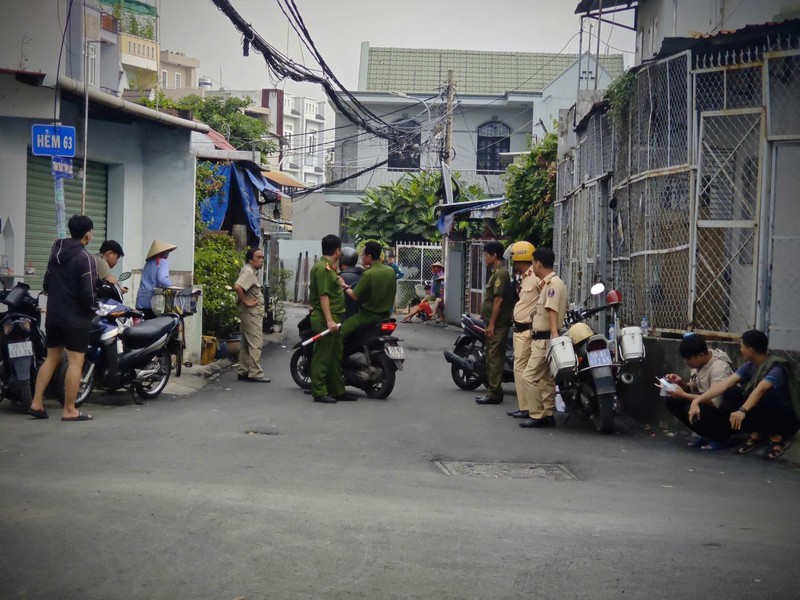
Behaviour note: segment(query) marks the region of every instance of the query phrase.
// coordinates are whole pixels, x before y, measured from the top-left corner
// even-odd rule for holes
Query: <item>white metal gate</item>
[[[406,308],[414,297],[418,295],[425,283],[429,283],[431,278],[431,265],[435,262],[443,262],[442,245],[430,243],[406,243],[398,242],[396,246],[396,262],[405,276],[397,282],[396,303],[396,308]]]
[[[694,237],[691,320],[698,330],[720,332],[740,332],[754,327],[756,322],[756,303],[758,252],[757,230],[760,210],[761,148],[763,117],[761,109],[737,109],[701,113],[697,186],[694,211],[697,226]]]

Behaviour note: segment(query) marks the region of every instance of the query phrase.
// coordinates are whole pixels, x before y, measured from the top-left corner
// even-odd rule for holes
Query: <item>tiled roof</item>
[[[578,59],[578,54],[534,53],[392,48],[370,47],[366,91],[401,91],[405,93],[432,93],[440,89],[446,79],[448,70],[453,68],[458,92],[464,94],[501,94],[512,91],[525,92],[540,92],[552,81]],[[600,61],[613,79],[624,72],[623,55],[610,55],[601,57]]]

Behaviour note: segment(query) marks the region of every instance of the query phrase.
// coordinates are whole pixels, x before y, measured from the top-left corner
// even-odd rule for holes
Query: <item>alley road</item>
[[[12,412],[7,401],[0,405],[0,598],[5,599],[436,599],[732,599],[797,597],[800,473],[789,464],[769,464],[758,458],[689,451],[679,439],[653,438],[639,427],[627,424],[618,435],[600,436],[589,423],[574,422],[554,430],[522,430],[504,412],[516,406],[511,385],[501,406],[475,406],[474,394],[456,389],[441,353],[451,345],[458,331],[418,325],[400,325],[408,359],[391,398],[318,406],[293,385],[287,369],[299,310],[290,308],[286,344],[267,347],[263,360],[272,385],[240,383],[232,370],[194,396],[160,398],[140,408],[125,394],[95,398],[87,407],[96,416],[92,423],[60,423],[54,403],[48,403],[51,419],[39,422]],[[576,480],[445,474],[434,461],[561,464]]]

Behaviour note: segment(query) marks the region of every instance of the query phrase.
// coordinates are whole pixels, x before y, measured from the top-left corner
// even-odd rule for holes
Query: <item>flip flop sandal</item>
[[[740,455],[744,455],[749,453],[761,446],[765,443],[762,439],[754,439],[750,437],[741,445],[736,449],[736,453]]]
[[[89,421],[93,419],[91,415],[81,412],[77,416],[73,417],[62,417],[60,421],[70,422],[85,421]]]
[[[46,419],[50,417],[44,409],[40,411],[35,410],[31,408],[27,410],[28,414],[37,419]]]
[[[778,458],[783,455],[786,450],[791,446],[791,442],[785,439],[778,442],[774,442],[770,441],[771,450],[763,457],[768,460],[773,460]]]

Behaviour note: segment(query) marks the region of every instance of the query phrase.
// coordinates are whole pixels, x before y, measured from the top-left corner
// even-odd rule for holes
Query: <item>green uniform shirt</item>
[[[511,298],[512,292],[510,284],[510,276],[505,266],[499,266],[494,270],[487,283],[481,310],[481,317],[488,325],[492,314],[494,301],[496,297],[503,297],[503,302],[500,313],[495,324],[497,326],[505,326],[510,325],[512,318],[513,306],[513,302]]]
[[[345,311],[344,293],[338,281],[338,276],[335,268],[330,260],[323,256],[312,268],[310,274],[310,302],[312,309],[321,310],[320,296],[328,296],[330,305],[331,315],[342,315]]]
[[[396,293],[396,274],[392,268],[376,260],[367,268],[353,291],[361,304],[361,312],[382,319],[389,318],[395,301]]]

